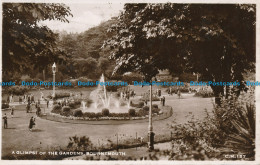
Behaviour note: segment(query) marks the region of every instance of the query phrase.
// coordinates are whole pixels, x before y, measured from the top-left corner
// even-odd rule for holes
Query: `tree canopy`
[[[110,57],[116,60],[116,65],[114,73],[118,72],[121,73],[131,71],[138,71],[145,75],[145,79],[149,80],[157,74],[159,69],[169,69],[170,72],[181,73],[185,71],[199,73],[205,81],[243,81],[242,73],[247,69],[252,69],[250,64],[255,62],[255,12],[256,10],[255,5],[215,4],[186,4],[158,3],[156,4],[125,4],[124,10],[118,18],[119,23],[111,27],[111,31],[117,32],[115,35],[105,42],[104,46],[108,46],[113,50]],[[212,88],[217,96],[223,89]]]
[[[55,61],[57,62],[65,60],[66,56],[62,51],[57,48],[57,42],[56,44],[57,35],[50,30],[47,26],[43,26],[39,25],[39,21],[50,20],[58,20],[64,22],[68,22],[67,17],[72,15],[69,8],[63,4],[45,3],[3,3],[3,29],[2,33],[3,37],[3,48],[2,52],[3,56],[2,61],[3,70],[4,74],[13,73],[19,71],[26,73],[32,70],[37,69],[43,69]]]

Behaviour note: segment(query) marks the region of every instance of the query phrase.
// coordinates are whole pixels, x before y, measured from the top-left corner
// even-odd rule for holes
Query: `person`
[[[147,100],[145,100],[145,105],[147,105]]]
[[[8,94],[7,99],[7,103],[10,103],[10,96]]]
[[[48,99],[46,104],[48,109],[49,105],[49,100]]]
[[[158,96],[161,97],[161,89],[159,89],[158,92]]]
[[[13,119],[14,113],[14,107],[12,107],[11,110],[11,116]]]
[[[177,94],[180,100],[181,96],[181,93],[179,89],[177,93]]]
[[[31,98],[31,102],[34,103],[35,102],[34,99],[34,95],[32,95]]]
[[[29,123],[29,130],[32,131],[32,129],[35,124],[35,120],[32,116]]]
[[[26,107],[26,112],[29,113],[30,108],[30,104],[28,103]]]
[[[36,111],[36,115],[39,117],[41,113],[41,109],[40,106],[38,106]]]
[[[163,100],[162,101],[164,107],[165,105],[165,97],[163,95]]]
[[[22,102],[22,98],[23,97],[19,96],[19,104],[23,103]]]
[[[4,116],[3,115],[4,125],[4,129],[7,129],[7,117],[6,112]]]

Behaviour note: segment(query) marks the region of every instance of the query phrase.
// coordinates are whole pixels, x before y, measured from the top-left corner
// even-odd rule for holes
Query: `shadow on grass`
[[[3,128],[6,129],[17,129],[15,128]]]
[[[37,129],[33,129],[32,132],[43,132],[45,130]]]

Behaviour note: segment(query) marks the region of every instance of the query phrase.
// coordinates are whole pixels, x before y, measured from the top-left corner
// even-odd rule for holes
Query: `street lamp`
[[[154,148],[154,135],[155,135],[153,131],[152,120],[152,83],[151,81],[150,88],[150,102],[149,115],[149,119],[148,134],[149,140],[149,144],[148,148],[149,146],[149,151],[153,150]],[[155,80],[156,82],[156,79]]]
[[[52,64],[53,78],[53,100],[55,96],[55,83],[54,85],[55,81],[55,77],[56,67],[55,61],[53,65]]]

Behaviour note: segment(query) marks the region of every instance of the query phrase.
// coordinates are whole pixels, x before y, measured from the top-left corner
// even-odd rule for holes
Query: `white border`
[[[6,164],[4,165],[15,164],[24,165],[33,164],[31,165],[40,164],[70,164],[68,165],[75,164],[88,164],[92,165],[109,164],[152,164],[159,164],[163,165],[168,164],[180,164],[184,165],[189,164],[215,165],[219,164],[228,165],[245,165],[250,164],[260,165],[260,149],[259,151],[260,143],[260,114],[259,110],[260,94],[259,85],[255,90],[256,96],[256,142],[255,140],[256,146],[256,150],[255,161],[195,161],[160,161],[162,160],[156,161],[93,161],[77,160],[55,161],[49,161],[45,160],[41,161],[31,160],[17,160],[19,161],[11,160],[1,160],[0,164]],[[260,48],[259,50],[260,44],[259,35],[260,9],[260,3],[255,0],[210,0],[212,1],[206,0],[147,0],[98,0],[55,0],[2,0],[2,2],[23,2],[46,3],[78,3],[76,4],[85,3],[164,3],[168,2],[177,3],[214,3],[212,4],[223,3],[227,4],[236,3],[247,3],[256,4],[257,9],[256,12],[256,18],[257,22],[256,27],[256,81],[260,81],[260,67]],[[1,43],[0,66],[2,72],[2,26],[0,26],[0,41]],[[2,131],[1,129],[0,136],[1,136],[0,145],[1,147],[2,141]],[[2,80],[2,73],[0,73],[0,80]],[[2,21],[2,13],[0,16],[1,23]],[[1,157],[2,147],[0,153],[0,159]],[[0,9],[2,12],[2,3]],[[2,121],[0,125],[2,129],[2,123]],[[0,92],[1,94],[1,87]]]

